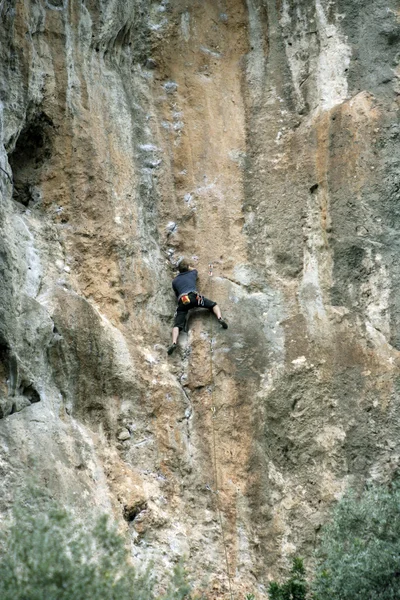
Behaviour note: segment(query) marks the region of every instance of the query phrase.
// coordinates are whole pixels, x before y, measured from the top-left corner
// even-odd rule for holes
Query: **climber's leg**
[[[184,329],[187,313],[189,308],[179,303],[174,316],[174,321],[172,333],[172,343],[169,347],[167,351],[168,355],[172,354],[176,348],[180,332]]]
[[[229,328],[228,327],[227,323],[222,318],[221,311],[219,307],[216,302],[210,300],[204,297],[203,300],[203,306],[214,313],[222,327],[225,329]]]
[[[175,344],[177,343],[179,335],[180,332],[179,327],[174,326],[172,332],[172,343]]]
[[[226,329],[228,328],[228,324],[222,318],[221,312],[219,306],[216,304],[212,309],[214,313],[218,319],[219,322],[224,329]]]
[[[179,328],[174,326],[172,332],[172,343],[169,347],[167,351],[168,355],[170,355],[173,353],[177,346],[178,336],[179,338],[179,332],[180,332]]]
[[[216,304],[215,304],[212,309],[214,313],[218,319],[218,320],[221,319],[222,316],[221,313],[219,306]]]

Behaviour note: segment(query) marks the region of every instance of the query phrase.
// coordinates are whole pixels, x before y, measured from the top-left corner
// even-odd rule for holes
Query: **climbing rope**
[[[232,581],[229,565],[227,545],[223,523],[221,505],[219,492],[217,455],[216,448],[216,441],[215,420],[217,417],[217,412],[214,403],[214,388],[213,351],[213,316],[210,315],[210,368],[211,394],[211,409],[212,415],[211,419],[212,427],[213,466],[214,470],[215,491],[217,508],[218,515],[224,551],[230,598],[232,600],[234,600]],[[212,289],[213,265],[209,263],[210,298],[213,298]]]

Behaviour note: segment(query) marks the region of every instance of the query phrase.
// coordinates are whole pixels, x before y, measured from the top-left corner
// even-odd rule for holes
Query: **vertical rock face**
[[[160,577],[183,555],[196,581],[207,588],[210,598],[225,598],[230,583],[234,593],[256,592],[263,599],[268,581],[286,567],[292,554],[310,555],[329,508],[347,486],[388,479],[398,466],[400,313],[399,226],[399,15],[396,1],[313,0],[147,1],[15,0],[0,3],[1,74],[0,221],[0,419],[1,511],[9,507],[15,491],[32,472],[66,502],[85,512],[89,506],[114,513],[131,535],[134,561],[139,565],[155,559]],[[184,254],[199,268],[201,290],[219,303],[230,325],[226,332],[207,314],[195,313],[175,355],[166,357],[175,302],[170,287],[173,265]]]

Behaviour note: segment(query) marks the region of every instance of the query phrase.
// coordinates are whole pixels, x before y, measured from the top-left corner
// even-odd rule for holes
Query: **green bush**
[[[154,593],[155,582],[150,572],[138,575],[130,563],[125,541],[104,516],[86,525],[77,523],[70,512],[60,507],[46,494],[36,490],[29,502],[17,503],[10,522],[4,523],[0,529],[0,600],[116,600],[194,600],[185,570],[181,564],[176,567],[166,591],[161,598]],[[270,600],[379,600],[400,600],[400,485],[395,483],[391,488],[380,486],[371,487],[359,498],[353,493],[348,494],[336,505],[331,522],[324,527],[317,556],[317,566],[311,593],[306,582],[303,561],[295,558],[288,580],[281,584],[271,583],[268,591]]]
[[[154,580],[149,572],[139,576],[130,563],[124,540],[104,516],[87,526],[77,523],[70,512],[60,507],[46,495],[36,491],[30,501],[17,504],[13,512],[12,522],[0,530],[0,600],[155,600]],[[171,582],[165,595],[159,600],[180,600],[193,598],[184,569],[179,564],[173,573]]]
[[[379,486],[370,487],[360,498],[351,492],[339,502],[334,512],[332,521],[324,528],[320,547],[318,552],[319,562],[313,588],[317,600],[400,600],[400,487],[396,483],[390,488]]]
[[[268,592],[270,600],[306,600],[308,592],[308,585],[305,578],[305,571],[302,559],[300,558],[294,558],[292,568],[290,572],[288,580],[284,584],[279,584],[275,582],[271,582],[269,586]]]

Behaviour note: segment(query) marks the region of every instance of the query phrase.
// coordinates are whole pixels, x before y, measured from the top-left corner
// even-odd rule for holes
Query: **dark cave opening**
[[[47,115],[42,112],[29,121],[21,132],[18,138],[14,149],[9,156],[9,161],[13,174],[14,189],[13,194],[13,199],[17,202],[25,206],[38,202],[40,198],[37,187],[40,183],[42,170],[45,163],[51,158],[51,147],[52,131],[54,127],[53,123]]]
[[[32,384],[33,383],[30,383],[22,382],[19,389],[19,393],[30,401],[31,404],[39,402],[41,399],[39,394]]]
[[[128,522],[130,522],[134,521],[139,514],[143,511],[146,510],[147,506],[146,502],[140,502],[130,506],[126,505],[125,505],[123,509],[123,515],[124,519]]]
[[[40,395],[30,379],[23,379],[18,383],[19,377],[17,359],[4,337],[0,333],[0,419],[4,418],[21,410],[27,406],[41,401]]]
[[[0,334],[0,397],[4,398],[8,396],[8,388],[9,374],[10,370],[9,365],[10,361],[9,360],[10,350],[8,344]]]

